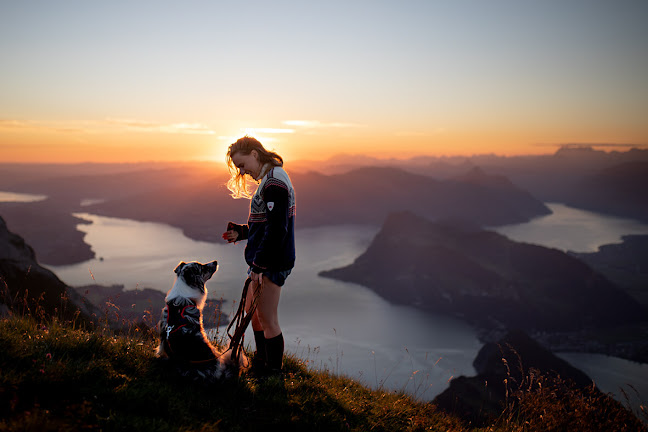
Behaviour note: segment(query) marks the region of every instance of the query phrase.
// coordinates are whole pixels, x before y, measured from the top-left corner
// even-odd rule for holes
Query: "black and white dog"
[[[204,330],[202,313],[207,296],[207,291],[205,284],[218,269],[217,261],[205,264],[194,262],[186,263],[181,261],[174,271],[177,276],[175,283],[165,298],[166,304],[162,311],[161,319],[158,325],[160,333],[160,343],[156,353],[158,357],[171,359],[178,365],[178,370],[183,376],[209,382],[237,374],[244,370],[249,363],[243,352],[236,363],[231,359],[231,351],[221,351],[208,340]]]

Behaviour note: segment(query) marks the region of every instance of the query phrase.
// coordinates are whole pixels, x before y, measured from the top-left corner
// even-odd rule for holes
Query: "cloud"
[[[292,126],[308,129],[314,129],[337,128],[352,128],[367,127],[367,125],[354,123],[334,122],[329,123],[325,123],[315,120],[287,120],[282,123],[287,125]]]
[[[257,135],[259,134],[242,133],[241,135],[235,136],[218,136],[217,139],[221,141],[225,141],[229,143],[233,143],[235,142],[240,138],[245,135],[257,138],[260,141],[264,143],[277,141],[277,139],[272,137],[262,136]]]
[[[214,132],[206,126],[201,124],[195,123],[176,123],[178,124],[164,125],[160,130],[164,132],[175,133],[203,134],[214,134]]]
[[[394,136],[401,137],[426,137],[434,135],[438,135],[446,133],[446,129],[440,127],[428,132],[416,131],[399,131],[394,133]]]
[[[134,119],[129,119],[107,118],[108,119],[93,121],[82,121],[44,122],[9,120],[0,120],[0,131],[23,131],[27,130],[36,131],[54,131],[60,133],[95,133],[107,127],[114,128],[124,128],[135,131],[177,134],[215,134],[208,126],[198,123],[176,123],[166,124]]]
[[[294,133],[294,129],[278,128],[249,128],[254,130],[259,133],[278,134],[290,133]]]
[[[15,120],[0,120],[0,130],[6,129],[11,130],[30,128],[34,126],[28,122],[21,121]]]
[[[187,134],[214,134],[214,131],[205,125],[198,123],[178,123],[166,124],[148,121],[129,119],[125,119],[107,118],[104,122],[113,125],[122,126],[131,129],[149,132],[174,133]]]
[[[87,133],[89,132],[85,129],[78,126],[86,124],[83,122],[40,122],[32,121],[10,120],[0,120],[0,131],[11,132],[31,132],[40,133],[45,132],[70,133]]]

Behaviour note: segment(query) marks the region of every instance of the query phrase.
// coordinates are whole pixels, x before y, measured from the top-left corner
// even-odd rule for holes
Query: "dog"
[[[214,274],[218,268],[217,261],[204,264],[197,262],[186,263],[183,261],[178,264],[174,271],[177,277],[173,286],[167,294],[165,299],[166,305],[162,310],[161,319],[158,324],[160,343],[156,353],[158,357],[171,359],[177,367],[178,372],[183,376],[198,381],[212,382],[238,374],[245,370],[249,362],[243,352],[235,362],[232,358],[230,350],[222,351],[212,344],[208,339],[203,326],[203,310],[208,293],[205,284]]]

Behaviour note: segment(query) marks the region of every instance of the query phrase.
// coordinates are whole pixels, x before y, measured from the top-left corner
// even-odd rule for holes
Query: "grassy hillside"
[[[58,320],[8,314],[0,322],[0,431],[130,430],[183,431],[295,430],[322,431],[464,431],[547,431],[551,430],[626,431],[642,430],[641,423],[626,410],[604,398],[571,390],[559,383],[545,383],[545,387],[512,388],[509,403],[495,424],[478,429],[465,424],[462,419],[440,411],[432,404],[420,402],[402,394],[370,390],[348,378],[311,370],[306,363],[290,355],[285,358],[286,377],[261,380],[248,376],[223,382],[219,385],[205,386],[178,378],[168,363],[153,356],[156,339],[154,333],[144,326],[133,326],[129,333],[118,335],[99,324],[89,331]]]

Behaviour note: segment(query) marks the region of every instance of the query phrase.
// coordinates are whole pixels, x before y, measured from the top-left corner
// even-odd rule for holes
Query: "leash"
[[[245,282],[241,298],[237,312],[227,328],[227,333],[230,338],[230,344],[228,350],[232,351],[231,357],[234,362],[237,363],[243,348],[245,332],[252,318],[257,307],[258,299],[263,286],[262,283],[253,298],[247,313],[246,312],[247,295],[252,279],[248,277]],[[234,332],[232,335],[230,331],[233,326],[235,326]]]

